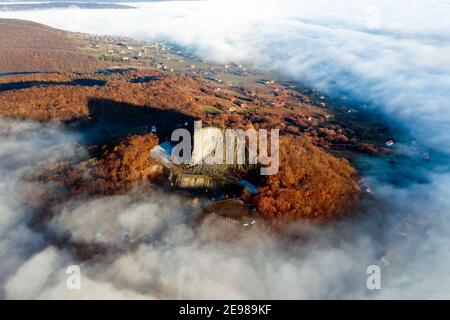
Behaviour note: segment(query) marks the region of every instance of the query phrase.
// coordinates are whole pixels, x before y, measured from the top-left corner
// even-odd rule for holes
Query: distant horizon
[[[149,2],[168,2],[173,1],[171,2],[180,1],[188,2],[191,1],[209,1],[207,0],[98,0],[100,1],[92,0],[52,0],[46,1],[26,0],[22,0],[18,1],[12,0],[0,0],[0,4],[9,4],[32,3],[60,3],[58,2],[65,3],[126,3],[130,2],[130,3],[134,2],[138,3]]]

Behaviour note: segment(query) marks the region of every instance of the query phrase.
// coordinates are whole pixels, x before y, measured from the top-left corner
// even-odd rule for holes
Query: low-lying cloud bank
[[[446,213],[450,208],[447,176],[440,176],[430,185],[398,189],[377,182],[378,194],[388,200],[386,206],[392,209],[387,219],[377,219],[378,215],[349,219],[333,225],[318,227],[300,222],[291,226],[287,237],[275,235],[261,226],[248,232],[238,231],[225,221],[221,222],[206,220],[199,226],[188,223],[191,212],[186,204],[186,199],[158,192],[138,197],[134,194],[70,203],[63,206],[46,225],[46,233],[34,231],[29,227],[30,213],[24,203],[23,190],[37,186],[29,185],[20,178],[50,160],[74,159],[81,154],[77,145],[78,137],[67,133],[57,125],[43,125],[31,123],[0,121],[1,224],[0,243],[0,282],[2,298],[37,299],[77,299],[100,298],[112,299],[217,298],[287,299],[348,298],[442,298],[450,296],[448,288],[450,254],[447,249],[450,243]],[[105,244],[110,248],[107,254],[86,262],[79,261],[71,253],[70,246],[56,246],[44,237],[47,233],[68,235],[75,242]],[[371,264],[383,265],[379,260],[382,247],[388,247],[390,266],[382,268],[382,290],[374,292],[366,288],[366,268]],[[74,263],[81,267],[81,290],[68,290],[66,268]],[[395,230],[386,226],[407,226],[410,230]],[[426,191],[429,187],[435,190],[433,194]]]
[[[74,239],[87,242],[106,241],[116,248],[107,257],[82,264],[82,291],[71,291],[66,288],[66,266],[77,263],[68,251],[54,247],[27,226],[29,215],[17,188],[21,187],[20,176],[44,159],[70,155],[77,138],[56,127],[24,123],[1,122],[0,127],[0,168],[2,193],[0,197],[0,285],[6,298],[450,298],[448,213],[450,208],[450,176],[446,165],[439,167],[440,175],[419,166],[429,179],[427,184],[410,184],[406,187],[396,187],[378,180],[376,175],[367,177],[385,204],[383,219],[378,213],[320,228],[302,224],[292,226],[292,239],[281,239],[262,229],[240,235],[232,241],[227,236],[226,225],[218,227],[205,222],[198,230],[185,223],[186,212],[183,200],[160,194],[137,200],[130,195],[72,204],[62,209],[48,227],[54,232],[67,233]],[[74,31],[130,36],[135,38],[166,41],[182,46],[204,58],[219,61],[236,60],[253,63],[260,68],[272,70],[338,96],[343,92],[355,100],[381,110],[412,133],[420,142],[450,153],[450,108],[447,95],[450,84],[450,33],[450,23],[446,15],[450,5],[442,1],[423,1],[412,4],[406,1],[257,1],[218,1],[138,3],[140,9],[126,12],[119,10],[85,10],[2,13],[0,17],[23,18]],[[382,290],[374,292],[366,289],[366,266],[379,263],[380,252],[387,249],[390,266],[382,269]],[[130,249],[123,235],[123,229],[134,242]]]

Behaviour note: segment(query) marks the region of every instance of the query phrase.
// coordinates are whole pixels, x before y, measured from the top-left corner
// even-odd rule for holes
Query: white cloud
[[[448,189],[448,176],[433,177],[431,185],[414,185],[406,189],[376,183],[378,195],[385,199],[386,207],[393,210],[386,221],[396,223],[408,213],[411,223],[427,217],[433,218],[424,227],[408,234],[409,239],[399,241],[397,231],[385,230],[386,224],[375,211],[364,217],[352,218],[332,225],[317,227],[303,222],[291,225],[285,236],[277,235],[261,226],[249,232],[243,232],[224,221],[218,224],[208,220],[197,226],[187,223],[190,212],[186,199],[160,192],[139,195],[133,194],[87,201],[69,203],[59,210],[44,231],[33,231],[27,224],[30,217],[20,192],[26,186],[20,179],[22,174],[31,170],[43,160],[75,157],[77,137],[66,133],[59,126],[2,121],[0,125],[0,173],[2,177],[0,252],[0,282],[3,298],[36,299],[119,299],[214,298],[257,299],[302,298],[306,299],[329,298],[441,298],[449,296],[448,285],[449,281],[448,224],[445,214],[450,208]],[[107,241],[108,253],[86,262],[78,261],[72,254],[71,246],[56,247],[42,239],[49,234],[66,233],[74,242],[96,243],[96,232],[101,232]],[[383,270],[383,291],[375,293],[366,290],[366,267],[371,264],[379,264],[377,253],[382,246],[389,246],[391,266]],[[81,290],[69,290],[66,286],[66,267],[77,263],[81,269]],[[123,237],[122,228],[127,230],[129,239]]]

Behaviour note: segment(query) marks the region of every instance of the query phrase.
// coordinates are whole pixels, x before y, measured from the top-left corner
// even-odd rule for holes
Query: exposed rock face
[[[174,187],[183,189],[198,190],[209,190],[214,191],[225,190],[236,186],[236,182],[229,179],[223,178],[214,177],[205,175],[198,175],[190,174],[179,172],[172,172],[169,178]]]
[[[192,155],[192,164],[201,164],[204,159],[208,157],[214,157],[214,152],[219,149],[223,150],[224,147],[223,142],[223,133],[221,129],[213,127],[202,128],[201,125],[198,128],[196,124],[194,135],[194,147]]]

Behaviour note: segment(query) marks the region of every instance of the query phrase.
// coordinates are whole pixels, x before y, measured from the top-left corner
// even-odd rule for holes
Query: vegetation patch
[[[207,105],[206,105],[202,107],[203,111],[208,114],[211,114],[216,115],[221,113],[222,111],[219,109],[213,106]]]

